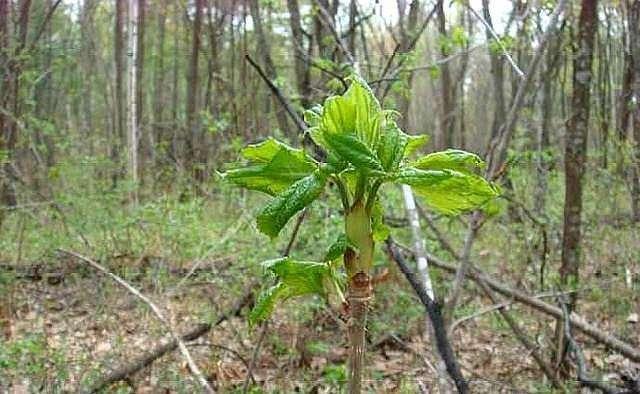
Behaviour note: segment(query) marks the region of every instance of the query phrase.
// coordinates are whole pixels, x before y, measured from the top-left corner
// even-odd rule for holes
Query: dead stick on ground
[[[531,342],[523,330],[518,325],[518,324],[505,307],[502,307],[497,310],[510,327],[516,338],[531,354],[531,355],[540,368],[551,382],[555,388],[561,388],[562,384],[558,379],[551,366],[547,363],[539,352],[535,344]],[[501,301],[495,293],[489,287],[484,281],[477,281],[478,284],[489,299],[495,304]]]
[[[161,345],[146,353],[132,362],[122,365],[98,380],[85,392],[94,393],[103,389],[116,382],[126,379],[149,365],[166,354],[176,349],[178,345],[174,339],[169,342]],[[186,333],[181,336],[182,341],[192,341],[206,334],[214,327],[218,326],[231,317],[239,315],[242,309],[249,303],[253,293],[253,289],[257,286],[257,282],[252,282],[246,289],[243,294],[229,311],[223,314],[213,323],[200,323]]]
[[[578,381],[582,386],[599,390],[606,394],[622,394],[623,391],[609,386],[599,381],[591,379],[588,375],[586,369],[586,363],[582,351],[577,342],[573,337],[571,333],[571,326],[568,309],[565,301],[562,296],[558,298],[563,313],[564,329],[564,335],[567,340],[569,353],[572,353],[577,364],[577,377]]]
[[[176,342],[180,351],[187,362],[192,373],[205,392],[210,393],[214,393],[214,391],[210,386],[193,360],[189,352],[181,338],[176,334],[171,325],[159,308],[149,299],[128,283],[118,276],[110,272],[104,267],[96,262],[86,257],[74,252],[62,249],[58,249],[59,252],[78,258],[104,274],[110,277],[119,284],[142,301],[148,305],[158,319],[165,327],[169,332],[171,336]]]
[[[511,288],[495,279],[483,272],[472,264],[468,277],[475,282],[483,281],[492,289],[514,300],[559,319],[562,319],[563,314],[561,309],[557,307],[530,296],[519,290]],[[596,341],[609,347],[631,360],[635,362],[640,362],[640,349],[635,348],[631,345],[603,331],[575,313],[572,313],[570,320],[572,326],[578,329]],[[456,265],[445,262],[437,257],[427,253],[427,257],[433,266],[447,271],[454,274],[458,268]]]

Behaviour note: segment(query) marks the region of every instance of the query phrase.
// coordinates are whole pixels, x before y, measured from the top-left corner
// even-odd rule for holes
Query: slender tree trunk
[[[171,106],[172,110],[171,115],[171,125],[172,131],[170,152],[173,160],[177,163],[179,163],[179,155],[181,152],[180,140],[178,132],[179,126],[178,116],[179,96],[179,84],[180,62],[179,64],[181,46],[180,45],[180,26],[178,22],[178,18],[174,23],[173,45],[172,86]],[[174,12],[179,14],[180,10],[179,1],[174,4]]]
[[[138,62],[138,26],[139,0],[129,0],[128,4],[129,8],[128,16],[129,20],[128,25],[128,51],[130,55],[127,62],[128,68],[128,86],[127,97],[128,121],[128,147],[129,169],[129,175],[133,185],[133,190],[130,197],[132,205],[137,205],[138,199],[137,195],[138,177],[138,152],[139,136],[138,107],[138,72],[137,68]]]
[[[298,93],[300,97],[300,102],[304,108],[309,107],[310,103],[311,88],[310,83],[310,70],[306,52],[304,45],[304,34],[301,23],[301,19],[298,0],[287,0],[287,5],[290,17],[289,16],[290,27],[292,32],[293,44],[295,47],[293,51],[294,55],[294,62],[297,86]]]
[[[0,0],[0,76],[0,107],[4,108],[8,108],[10,95],[9,94],[12,83],[11,60],[9,51],[10,47],[10,35],[9,31],[10,13],[11,4],[10,0]],[[0,204],[5,205],[15,205],[15,195],[13,192],[9,178],[9,164],[7,159],[4,155],[10,156],[14,148],[9,143],[9,132],[12,120],[6,113],[0,111],[0,157],[3,163],[0,169]],[[4,216],[4,211],[0,210],[0,227],[2,224]]]
[[[263,61],[266,75],[271,81],[275,81],[277,78],[277,74],[275,66],[271,56],[269,42],[263,27],[260,9],[259,0],[249,0],[249,6],[251,15],[253,22],[257,41],[258,51]],[[277,106],[276,107],[275,115],[281,130],[285,135],[291,136],[291,131],[288,122],[286,113]]]
[[[160,146],[164,146],[169,141],[165,140],[163,121],[164,123],[165,91],[164,80],[165,76],[164,63],[164,54],[166,30],[166,14],[165,7],[157,7],[157,39],[154,57],[154,84],[153,107],[152,118],[153,116],[153,122],[152,132],[154,137],[153,140],[157,142]],[[150,143],[150,156],[155,159],[155,152],[156,146]]]
[[[198,117],[200,92],[199,85],[199,56],[201,45],[201,35],[202,17],[204,5],[204,0],[195,0],[195,12],[192,31],[192,42],[191,55],[189,61],[189,69],[187,81],[186,100],[186,134],[186,157],[190,162],[188,167],[192,170],[195,170],[192,166],[203,159],[202,154],[203,148],[201,145],[200,127]],[[193,174],[198,181],[203,181],[203,174],[198,170]]]
[[[585,167],[590,110],[590,90],[592,78],[592,69],[594,42],[595,35],[597,28],[597,0],[582,0],[582,4],[578,24],[578,34],[573,51],[574,56],[573,69],[573,93],[571,105],[571,116],[568,121],[565,145],[565,188],[564,225],[562,249],[562,260],[560,270],[560,282],[565,290],[577,288],[579,283],[579,273],[581,257],[581,225],[583,180],[585,173]],[[562,334],[562,322],[558,320],[556,328],[558,348],[557,361],[561,363],[566,345]],[[576,309],[577,295],[572,292],[568,307],[571,312]]]
[[[506,115],[506,110],[504,92],[504,62],[501,54],[490,47],[488,49],[491,67],[491,72],[493,80],[492,92],[494,100],[494,112],[491,130],[491,137],[490,141],[494,141],[498,138],[500,127],[505,123]],[[489,0],[482,0],[482,5],[483,17],[489,26],[493,29],[493,25],[489,5]],[[487,27],[485,30],[486,39],[491,42],[494,38]]]
[[[453,138],[455,131],[455,100],[453,96],[450,67],[448,62],[444,62],[440,67],[441,71],[440,79],[441,83],[441,122],[440,133],[436,142],[437,149],[444,149],[453,146]],[[444,8],[444,0],[438,0],[437,7],[438,28],[442,41],[446,41],[447,36],[446,23]],[[447,45],[440,44],[440,54],[443,59],[449,57],[450,53]]]
[[[138,132],[139,157],[137,165],[138,167],[139,181],[141,185],[143,184],[144,164],[148,157],[152,145],[148,142],[154,140],[151,138],[144,138],[145,134],[145,125],[149,122],[143,121],[145,115],[144,111],[145,107],[144,82],[145,44],[146,21],[147,7],[147,0],[134,0],[138,2],[137,7],[138,15],[137,19],[136,58],[135,62],[136,72],[136,84],[135,89],[136,111],[136,121]]]
[[[634,105],[632,110],[634,146],[633,151],[633,161],[631,194],[633,218],[634,222],[640,222],[640,0],[634,0],[629,8],[629,39],[632,58],[633,72],[633,101]]]
[[[113,139],[111,142],[111,157],[114,164],[118,169],[113,175],[112,179],[114,187],[122,171],[120,161],[120,152],[125,140],[126,117],[124,75],[125,72],[124,67],[124,29],[126,6],[125,0],[116,0],[116,16],[114,34],[114,51],[115,73],[115,127]]]

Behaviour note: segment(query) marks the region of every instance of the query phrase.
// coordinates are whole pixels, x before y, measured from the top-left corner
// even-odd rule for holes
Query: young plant
[[[322,162],[316,160],[302,150],[293,148],[272,138],[244,148],[241,154],[248,163],[221,174],[225,179],[237,185],[269,194],[273,197],[258,214],[257,227],[263,233],[274,239],[293,216],[321,196],[328,184],[334,184],[342,201],[344,220],[344,232],[338,235],[324,258],[320,262],[300,261],[287,257],[263,262],[264,268],[276,281],[260,295],[249,317],[251,325],[269,316],[277,302],[296,296],[334,292],[345,302],[349,313],[348,329],[351,348],[349,364],[349,392],[360,393],[365,343],[365,331],[368,307],[373,293],[371,275],[375,243],[384,240],[389,233],[383,222],[383,211],[377,192],[384,183],[408,184],[434,210],[447,214],[457,214],[483,205],[497,195],[497,188],[475,173],[483,164],[477,155],[459,150],[449,150],[433,153],[411,161],[408,157],[427,141],[427,137],[406,135],[395,123],[396,112],[383,110],[365,82],[359,76],[351,76],[349,89],[342,95],[327,98],[323,104],[305,112],[305,120],[310,126],[308,132],[315,143],[326,151],[326,160]]]

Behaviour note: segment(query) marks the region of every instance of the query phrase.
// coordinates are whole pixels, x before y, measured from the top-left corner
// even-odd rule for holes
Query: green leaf
[[[405,149],[408,142],[408,136],[400,130],[395,121],[387,120],[384,128],[382,129],[380,141],[377,152],[380,161],[385,170],[390,171],[396,170],[404,156]]]
[[[352,75],[350,78],[352,82],[344,97],[353,102],[356,111],[355,120],[356,134],[365,144],[371,148],[375,148],[377,146],[380,134],[380,128],[383,115],[380,104],[364,79],[356,75]]]
[[[432,153],[420,158],[411,164],[412,167],[423,170],[437,170],[448,169],[466,173],[474,173],[475,171],[484,167],[484,163],[478,155],[461,150],[453,149],[449,149],[444,151]]]
[[[278,195],[265,206],[257,217],[257,225],[259,230],[274,239],[290,219],[298,212],[315,200],[322,192],[327,181],[327,176],[319,171],[316,171],[311,174],[297,181],[282,193]]]
[[[458,214],[479,207],[498,195],[497,188],[480,176],[448,169],[434,170],[424,170],[408,167],[401,169],[396,179],[399,182],[412,186],[416,194],[424,198],[426,202],[431,208],[446,214]]]
[[[407,157],[416,151],[429,141],[428,135],[423,134],[419,135],[408,135],[408,140],[407,144],[405,148],[404,156]]]
[[[264,270],[277,279],[277,284],[266,289],[258,296],[256,303],[249,316],[249,322],[251,326],[269,317],[272,313],[277,303],[285,300],[291,297],[312,294],[325,295],[324,285],[325,279],[331,276],[331,270],[328,264],[322,263],[303,261],[298,261],[288,257],[278,259],[269,260],[262,263]]]
[[[253,308],[249,314],[249,325],[253,326],[257,323],[266,319],[271,315],[277,303],[285,299],[289,296],[287,286],[282,283],[279,283],[262,291],[259,295]]]
[[[325,136],[325,140],[330,149],[338,155],[342,159],[352,164],[358,169],[365,169],[381,171],[383,170],[382,164],[370,148],[364,143],[354,134],[334,134],[329,136]]]
[[[240,168],[232,169],[223,174],[223,178],[239,186],[273,195],[283,192],[295,182],[309,175],[317,166],[313,160],[302,150],[293,148],[270,137],[269,139],[261,143],[245,147],[241,152],[243,157],[253,164]]]
[[[263,267],[289,288],[288,292],[291,296],[295,296],[309,294],[324,294],[323,280],[325,276],[330,274],[330,269],[328,265],[323,263],[295,260],[289,257],[285,257],[264,262]]]
[[[384,114],[377,99],[364,80],[355,75],[350,78],[351,84],[343,96],[335,96],[327,98],[321,111],[317,108],[305,114],[313,129],[310,132],[315,142],[328,149],[332,148],[329,140],[338,135],[354,135],[357,140],[373,151],[377,147],[380,137],[380,129],[384,118]]]

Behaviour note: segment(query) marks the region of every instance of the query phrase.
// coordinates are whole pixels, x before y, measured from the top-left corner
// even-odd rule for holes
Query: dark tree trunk
[[[491,129],[491,141],[495,140],[498,136],[499,129],[504,124],[506,117],[506,111],[504,93],[504,74],[503,59],[501,54],[490,48],[488,49],[490,59],[491,71],[493,81],[492,92],[494,100],[494,114]],[[490,13],[489,0],[483,0],[482,3],[483,17],[491,28],[493,28],[492,19]],[[494,39],[489,29],[485,29],[486,33],[486,39],[490,41]]]
[[[186,102],[186,147],[185,158],[189,163],[189,167],[201,159],[199,135],[198,107],[199,105],[199,75],[198,68],[201,43],[201,35],[202,17],[204,5],[204,0],[195,0],[195,12],[192,30],[192,40],[191,55],[189,61],[189,69],[187,79]]]
[[[590,91],[592,76],[592,70],[594,39],[597,26],[597,0],[583,0],[579,18],[578,35],[574,48],[573,77],[573,94],[571,106],[572,114],[567,123],[565,154],[565,171],[566,175],[565,184],[564,225],[562,253],[562,263],[560,269],[560,281],[565,288],[578,286],[579,280],[579,271],[581,256],[581,224],[583,181],[585,173],[585,166],[590,109]],[[572,293],[570,305],[571,310],[575,310],[576,294]]]
[[[297,88],[301,103],[304,108],[308,108],[310,104],[310,98],[311,92],[308,56],[304,46],[304,34],[301,23],[301,19],[298,0],[287,0],[287,5],[290,16],[289,20],[292,33],[293,43],[295,47],[293,51],[295,60],[294,59]]]
[[[633,220],[640,223],[640,0],[634,0],[632,4],[629,8],[629,41],[632,58],[633,72],[633,79],[632,90],[635,104],[632,110],[632,119],[634,144],[633,153],[633,162],[631,195],[633,215]]]
[[[260,9],[259,0],[251,0],[249,3],[251,15],[254,25],[257,43],[258,51],[264,64],[265,72],[267,76],[271,81],[275,81],[277,78],[276,68],[271,56],[269,42],[263,27]],[[288,122],[286,113],[281,109],[279,105],[275,105],[275,114],[280,128],[285,135],[291,135],[291,131]]]
[[[448,62],[444,62],[441,66],[441,74],[440,78],[441,82],[441,103],[442,107],[440,132],[436,142],[437,149],[445,149],[453,146],[453,140],[455,124],[455,99],[453,96],[450,68]],[[445,39],[447,37],[446,22],[444,8],[444,0],[438,0],[437,7],[438,28],[441,38]],[[440,52],[442,59],[451,55],[447,45],[440,44]]]
[[[164,54],[166,30],[166,16],[165,7],[157,7],[158,12],[157,19],[157,39],[154,60],[154,78],[153,115],[153,140],[161,146],[163,146],[167,143],[163,125],[164,119],[165,96],[164,94],[165,90],[164,81],[165,76],[164,63]],[[151,157],[155,158],[155,146],[150,143],[150,153]]]

